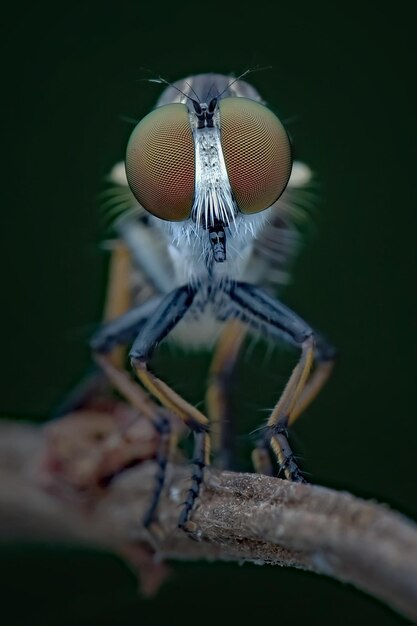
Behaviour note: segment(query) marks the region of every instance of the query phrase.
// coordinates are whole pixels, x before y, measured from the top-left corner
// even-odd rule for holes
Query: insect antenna
[[[272,66],[255,66],[247,69],[238,76],[233,79],[217,97],[219,99],[233,84],[242,79],[249,74],[265,70],[268,70],[272,68]],[[209,94],[211,90],[211,88],[210,87]]]
[[[210,94],[211,93],[213,88],[215,84],[214,80],[211,84],[206,96],[205,101],[208,102]],[[216,97],[218,97],[217,95]]]
[[[198,95],[192,86],[188,81],[184,81],[186,82],[186,84],[194,94],[196,96],[196,100],[200,103],[200,99]],[[173,85],[172,85],[173,87],[175,86]]]
[[[155,75],[153,78],[143,79],[138,79],[139,81],[146,80],[147,82],[151,82],[157,84],[163,84],[169,86],[173,88],[180,93],[187,99],[191,101],[194,105],[195,103],[200,104],[200,100],[197,94],[190,84],[186,82],[187,85],[197,98],[195,99],[191,97],[184,92],[178,87],[174,84],[170,82],[166,79],[149,69],[144,67],[141,68],[141,69]]]

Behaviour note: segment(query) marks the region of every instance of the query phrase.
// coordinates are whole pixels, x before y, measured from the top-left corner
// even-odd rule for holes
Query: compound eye
[[[126,155],[126,173],[131,190],[138,201],[147,211],[164,220],[175,221],[182,221],[189,218],[193,202],[195,178],[195,164],[194,145],[187,107],[183,104],[176,103],[162,106],[154,110],[141,120],[134,130],[129,140]]]
[[[221,141],[227,171],[232,190],[239,208],[243,213],[250,214],[264,210],[273,204],[283,192],[290,176],[292,163],[290,142],[284,127],[272,111],[258,102],[243,97],[229,97],[221,100],[219,104],[220,118]]]

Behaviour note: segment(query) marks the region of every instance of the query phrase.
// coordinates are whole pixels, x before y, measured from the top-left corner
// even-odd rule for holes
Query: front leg
[[[199,492],[203,477],[204,466],[208,463],[210,450],[208,431],[208,420],[204,415],[180,396],[149,370],[148,364],[156,347],[173,329],[189,309],[195,297],[195,290],[188,286],[184,286],[176,289],[166,296],[153,314],[147,321],[141,330],[130,351],[131,362],[140,380],[150,393],[155,397],[167,408],[176,413],[193,432],[195,442],[193,462],[195,466],[192,477],[192,485],[189,491],[178,523],[181,528],[192,529],[188,522],[189,516]]]
[[[273,336],[298,347],[301,351],[299,362],[294,369],[280,398],[276,404],[267,422],[267,434],[271,447],[275,454],[282,470],[288,479],[298,482],[305,482],[289,445],[286,431],[293,414],[297,409],[297,403],[306,385],[314,359],[315,349],[314,333],[310,326],[288,308],[256,286],[245,283],[236,283],[229,289],[229,295],[232,302],[232,314],[242,319],[250,325],[268,336]]]

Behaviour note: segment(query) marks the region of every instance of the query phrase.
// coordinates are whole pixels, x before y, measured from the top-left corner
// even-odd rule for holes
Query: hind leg
[[[230,389],[237,360],[247,331],[245,326],[237,320],[230,320],[226,324],[217,343],[211,364],[206,399],[210,424],[213,455],[218,461],[218,466],[222,469],[233,469],[234,435],[233,412],[231,406],[231,398]]]

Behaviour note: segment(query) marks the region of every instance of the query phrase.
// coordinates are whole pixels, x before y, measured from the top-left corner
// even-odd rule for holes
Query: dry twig
[[[193,514],[196,541],[192,541],[184,532],[175,530],[181,501],[188,485],[189,468],[171,465],[164,497],[158,510],[163,538],[158,545],[158,555],[164,558],[188,560],[199,559],[263,562],[297,567],[325,574],[350,583],[378,598],[411,619],[417,619],[417,528],[410,520],[380,504],[364,501],[349,494],[311,485],[297,484],[265,476],[207,470],[203,493]],[[42,444],[42,430],[36,426],[14,422],[4,422],[0,429],[0,539],[5,540],[48,540],[82,542],[118,550],[123,546],[137,542],[150,542],[150,536],[141,523],[154,483],[154,464],[149,462],[125,472],[111,484],[107,492],[86,512],[47,493],[40,486],[35,472]]]

